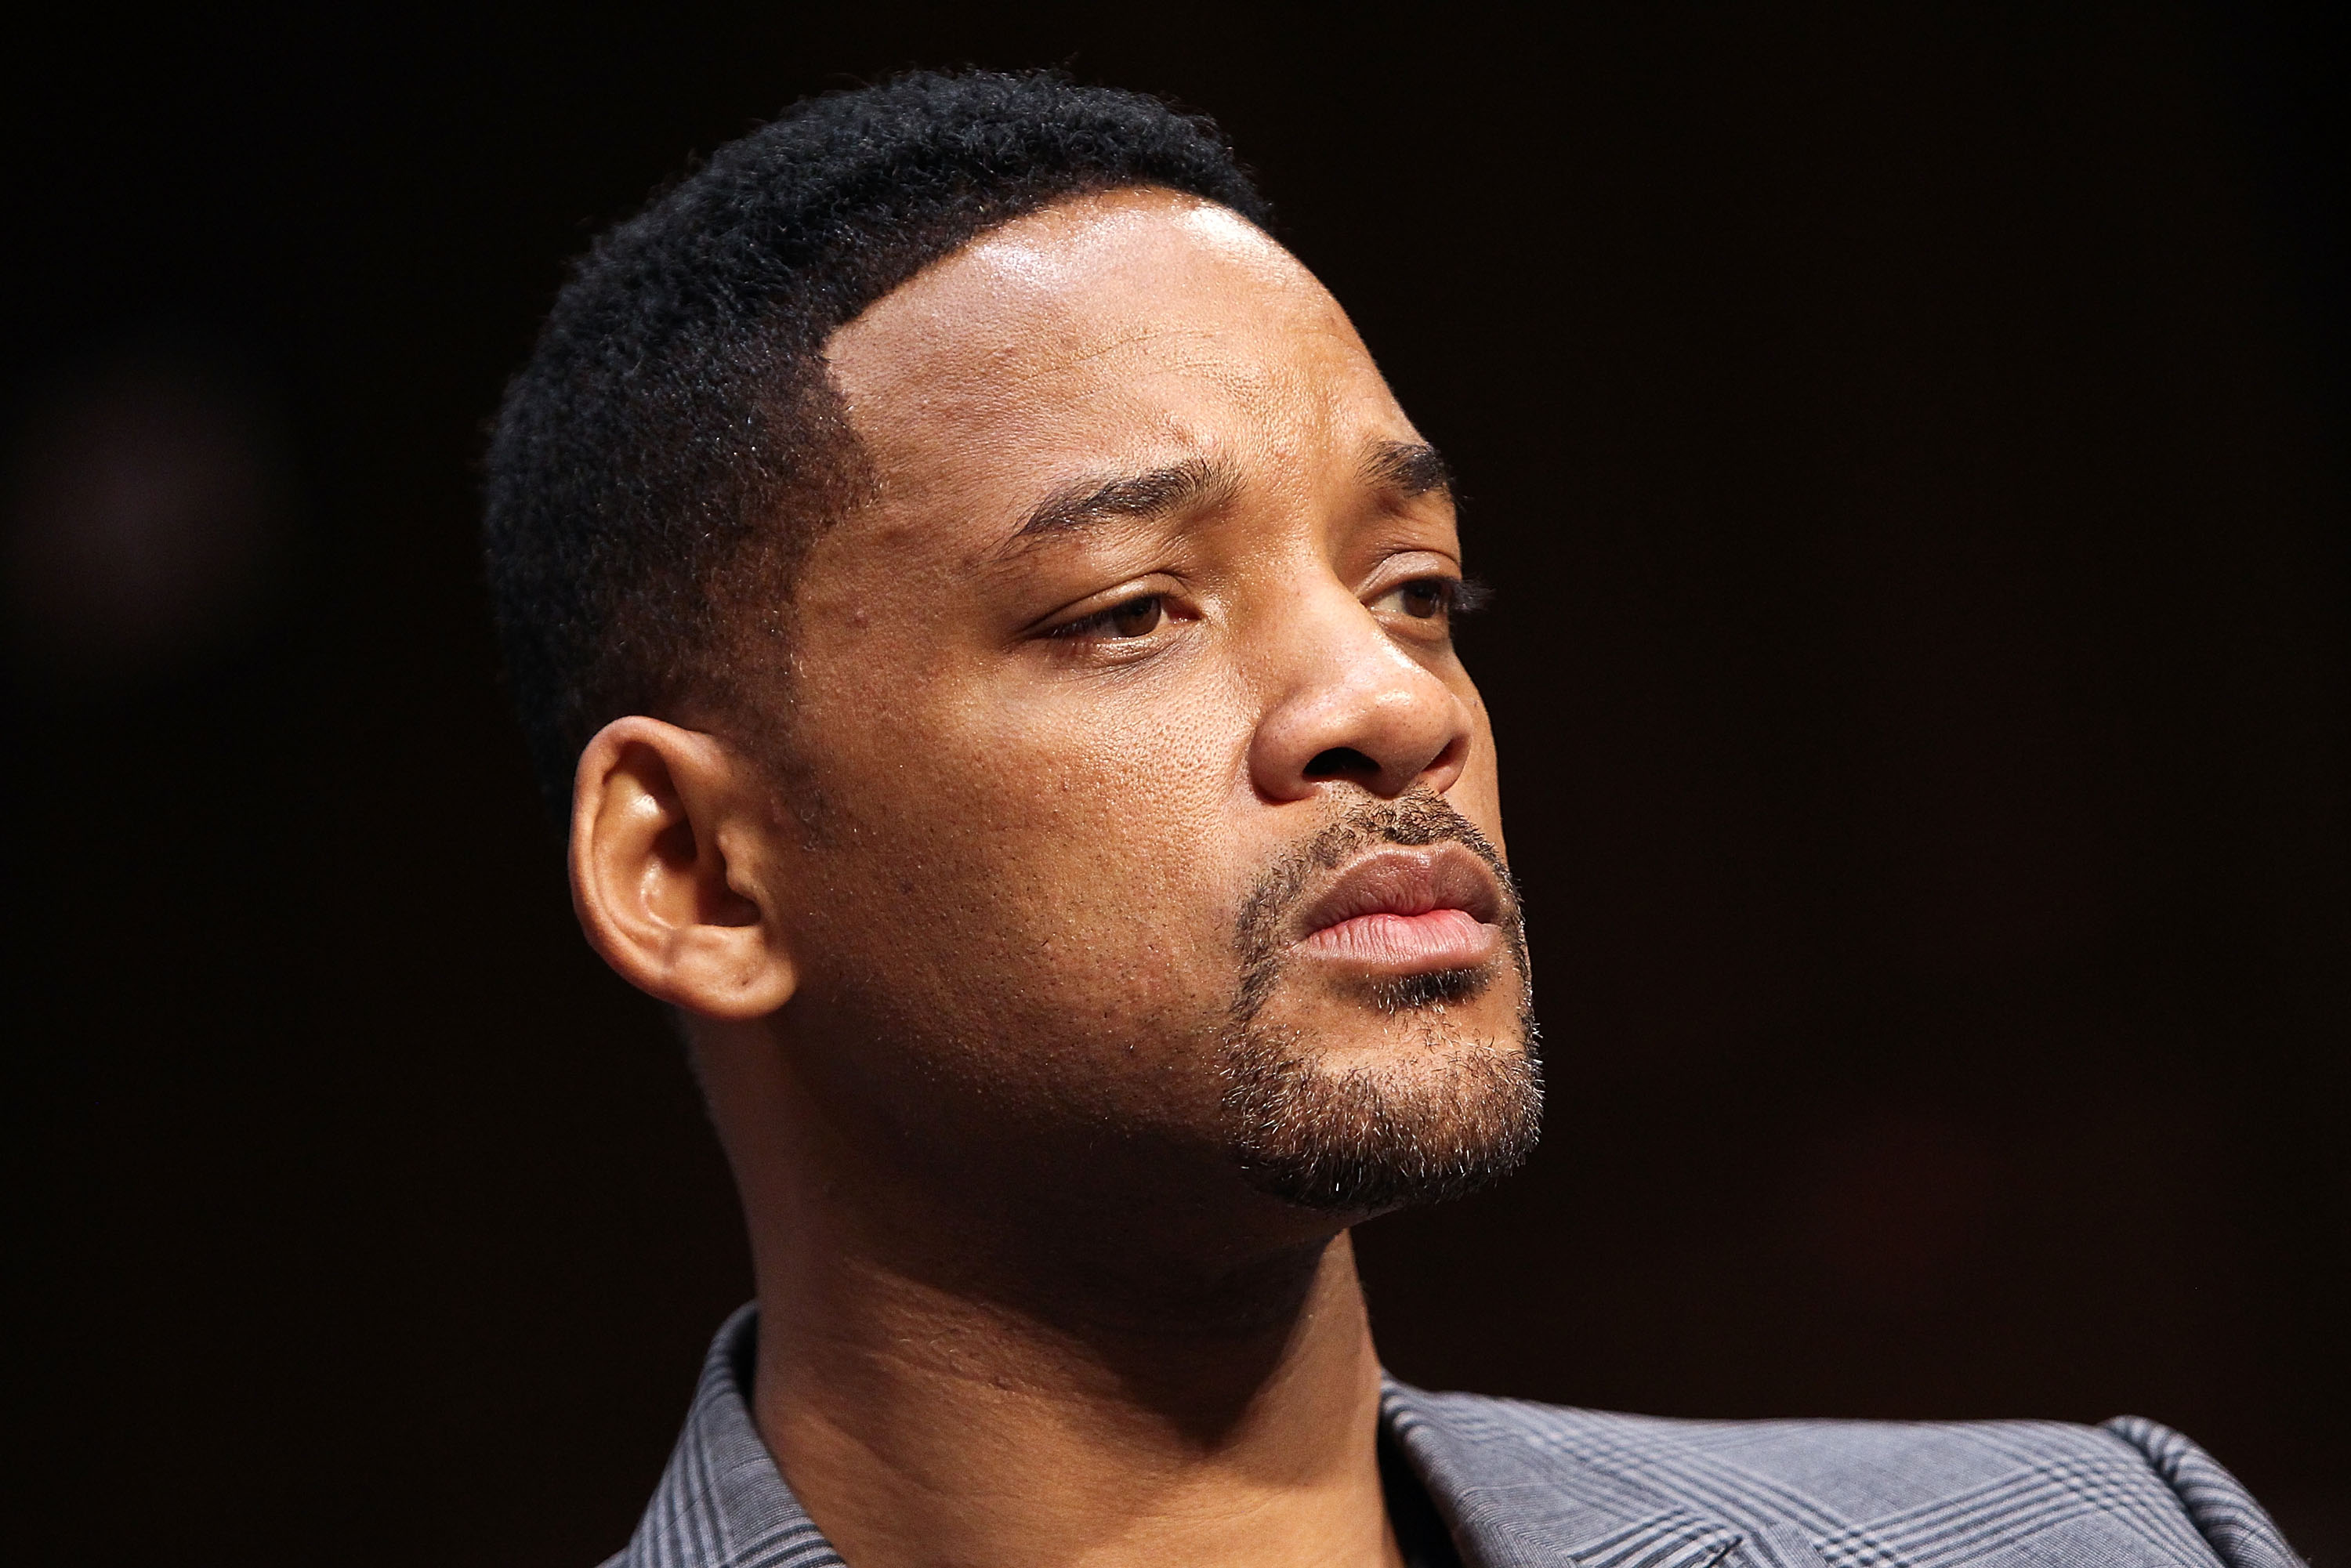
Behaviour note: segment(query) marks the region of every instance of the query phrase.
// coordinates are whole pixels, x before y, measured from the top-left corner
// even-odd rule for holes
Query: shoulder
[[[1396,1385],[1390,1387],[1389,1419],[1442,1503],[1449,1496],[1465,1533],[1485,1530],[1566,1550],[1577,1560],[1614,1556],[1620,1540],[1635,1559],[1669,1538],[1687,1542],[1687,1561],[1812,1568],[1823,1563],[1887,1568],[1916,1563],[2177,1564],[2181,1568],[2293,1568],[2297,1561],[2262,1510],[2227,1471],[2186,1437],[2149,1421],[2126,1416],[2096,1427],[2053,1422],[1900,1423],[1830,1420],[1692,1421],[1614,1414],[1462,1395],[1428,1395]]]

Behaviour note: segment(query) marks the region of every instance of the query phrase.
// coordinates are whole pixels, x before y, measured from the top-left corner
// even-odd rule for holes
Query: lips
[[[1492,959],[1499,946],[1503,894],[1493,874],[1478,856],[1458,843],[1441,842],[1419,848],[1381,848],[1351,862],[1301,914],[1295,946],[1302,953],[1382,972],[1409,973],[1475,967]]]

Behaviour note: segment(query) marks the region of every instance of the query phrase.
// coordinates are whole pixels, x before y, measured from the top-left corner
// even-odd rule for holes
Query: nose
[[[1387,632],[1371,612],[1335,580],[1325,591],[1291,598],[1280,617],[1279,632],[1266,642],[1269,701],[1252,739],[1249,764],[1259,795],[1275,801],[1304,800],[1336,783],[1351,784],[1389,800],[1420,784],[1443,793],[1461,776],[1476,727],[1468,703]]]

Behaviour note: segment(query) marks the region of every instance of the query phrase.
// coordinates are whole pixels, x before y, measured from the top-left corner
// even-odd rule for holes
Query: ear
[[[766,855],[768,791],[751,768],[715,737],[643,716],[629,716],[607,725],[587,746],[577,767],[569,858],[574,906],[590,944],[624,979],[661,999],[711,1018],[747,1020],[772,1013],[790,999],[798,977],[775,916],[780,902],[763,880],[775,869]]]

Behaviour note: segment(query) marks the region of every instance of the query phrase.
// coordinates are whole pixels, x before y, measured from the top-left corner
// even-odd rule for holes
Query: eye
[[[1407,583],[1398,591],[1400,604],[1405,613],[1418,619],[1430,619],[1442,615],[1449,606],[1449,585],[1437,579],[1425,579]]]
[[[1428,621],[1444,618],[1454,606],[1462,585],[1448,578],[1431,577],[1413,580],[1392,589],[1374,602],[1374,608],[1392,610],[1415,620]]]
[[[1106,612],[1108,630],[1114,635],[1123,638],[1141,637],[1156,629],[1165,621],[1165,605],[1160,595],[1145,595],[1123,602]]]
[[[1131,598],[1097,612],[1054,629],[1049,635],[1058,638],[1097,636],[1124,639],[1141,638],[1158,629],[1166,618],[1164,594],[1146,594]]]

